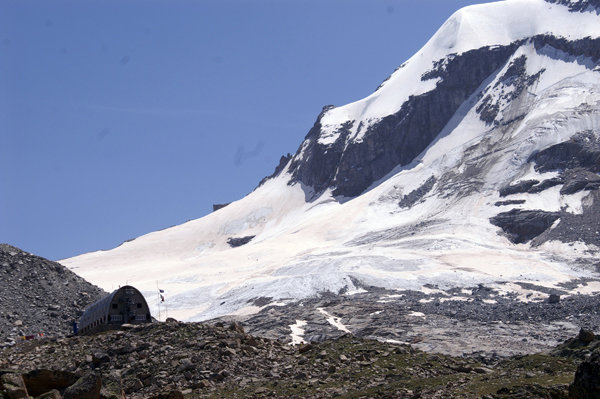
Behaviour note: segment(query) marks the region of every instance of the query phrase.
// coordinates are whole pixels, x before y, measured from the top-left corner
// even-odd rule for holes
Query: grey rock
[[[9,399],[20,399],[29,397],[23,378],[20,374],[10,373],[5,373],[0,378],[0,389],[3,389]]]
[[[53,389],[61,390],[66,388],[75,383],[80,378],[77,374],[64,370],[36,369],[23,374],[22,377],[29,393],[32,396],[38,396]]]
[[[560,217],[560,212],[549,212],[541,210],[526,210],[512,209],[511,211],[498,214],[497,216],[490,218],[490,222],[494,225],[502,228],[511,242],[518,244],[527,242],[543,233],[547,229]]]
[[[579,340],[584,343],[587,344],[591,342],[595,339],[595,335],[593,331],[587,329],[581,328],[579,333],[578,336]]]
[[[109,355],[106,351],[98,350],[97,350],[92,352],[92,362],[95,364],[105,363],[110,361],[111,360]]]
[[[548,302],[552,304],[561,302],[560,301],[560,295],[556,294],[550,294],[549,299],[548,297]]]
[[[44,393],[36,397],[36,399],[62,399],[62,397],[59,391],[55,389],[51,389],[53,390]]]
[[[569,399],[594,399],[600,397],[600,354],[595,353],[591,358],[581,363],[578,367],[576,372],[574,381],[569,388]]]
[[[80,378],[77,382],[66,389],[63,395],[63,399],[100,399],[100,392],[102,385],[102,381],[100,375],[89,374],[85,376]]]

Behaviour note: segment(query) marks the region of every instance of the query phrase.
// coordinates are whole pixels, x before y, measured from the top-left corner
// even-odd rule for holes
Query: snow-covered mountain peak
[[[234,312],[254,312],[268,303],[284,302],[327,293],[353,292],[375,286],[390,289],[421,289],[425,284],[465,287],[483,283],[514,291],[517,281],[550,287],[594,274],[600,243],[600,14],[589,9],[595,1],[510,0],[465,8],[454,14],[419,52],[395,71],[374,94],[342,107],[325,107],[294,156],[283,158],[275,173],[248,196],[196,221],[142,236],[111,251],[91,253],[62,261],[77,273],[108,290],[117,275],[145,291],[151,303],[157,283],[167,291],[171,315],[199,320]]]
[[[557,37],[568,38],[572,40],[600,36],[600,18],[591,13],[585,16],[572,14],[566,6],[549,4],[547,0],[510,0],[466,7],[453,14],[423,48],[386,80],[379,90],[362,100],[340,107],[333,108],[325,113],[320,121],[323,127],[322,134],[318,139],[320,144],[330,146],[341,137],[345,128],[351,124],[349,138],[353,141],[360,141],[368,127],[384,117],[399,111],[402,104],[406,102],[409,96],[416,96],[433,90],[436,86],[437,81],[413,79],[416,71],[428,70],[452,58],[471,50],[493,46],[505,46],[523,39],[550,33]],[[357,120],[363,121],[363,125],[352,122]]]

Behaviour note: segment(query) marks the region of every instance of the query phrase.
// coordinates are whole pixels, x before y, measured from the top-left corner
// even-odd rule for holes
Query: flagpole
[[[160,304],[160,290],[158,284],[158,279],[157,282],[157,292],[158,298],[157,303],[159,315],[158,320],[161,321]]]

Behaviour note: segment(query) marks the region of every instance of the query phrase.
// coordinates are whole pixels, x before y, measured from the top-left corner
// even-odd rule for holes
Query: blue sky
[[[296,151],[324,105],[343,105],[368,96],[393,70],[420,49],[450,15],[461,7],[486,1],[450,0],[308,0],[122,1],[0,0],[0,241],[53,260],[116,247],[123,241],[207,215],[215,204],[238,200],[254,189],[263,177],[271,174],[282,155]]]

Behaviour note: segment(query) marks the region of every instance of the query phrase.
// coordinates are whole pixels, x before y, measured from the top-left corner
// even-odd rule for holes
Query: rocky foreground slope
[[[0,314],[0,346],[14,344],[17,337],[38,334],[48,334],[54,336],[63,336],[72,332],[72,322],[77,321],[85,308],[104,296],[106,292],[72,272],[60,264],[26,252],[6,244],[0,244]]]
[[[259,398],[266,397],[289,398],[493,398],[597,398],[600,391],[600,340],[590,331],[582,330],[579,335],[551,351],[482,363],[473,359],[426,353],[407,344],[399,345],[366,340],[347,335],[322,343],[291,345],[246,334],[239,323],[228,326],[178,322],[170,318],[166,323],[155,323],[136,327],[125,324],[126,330],[109,332],[90,336],[30,341],[17,346],[0,350],[0,379],[5,398],[18,398],[27,388],[29,395],[40,398],[154,398]]]

